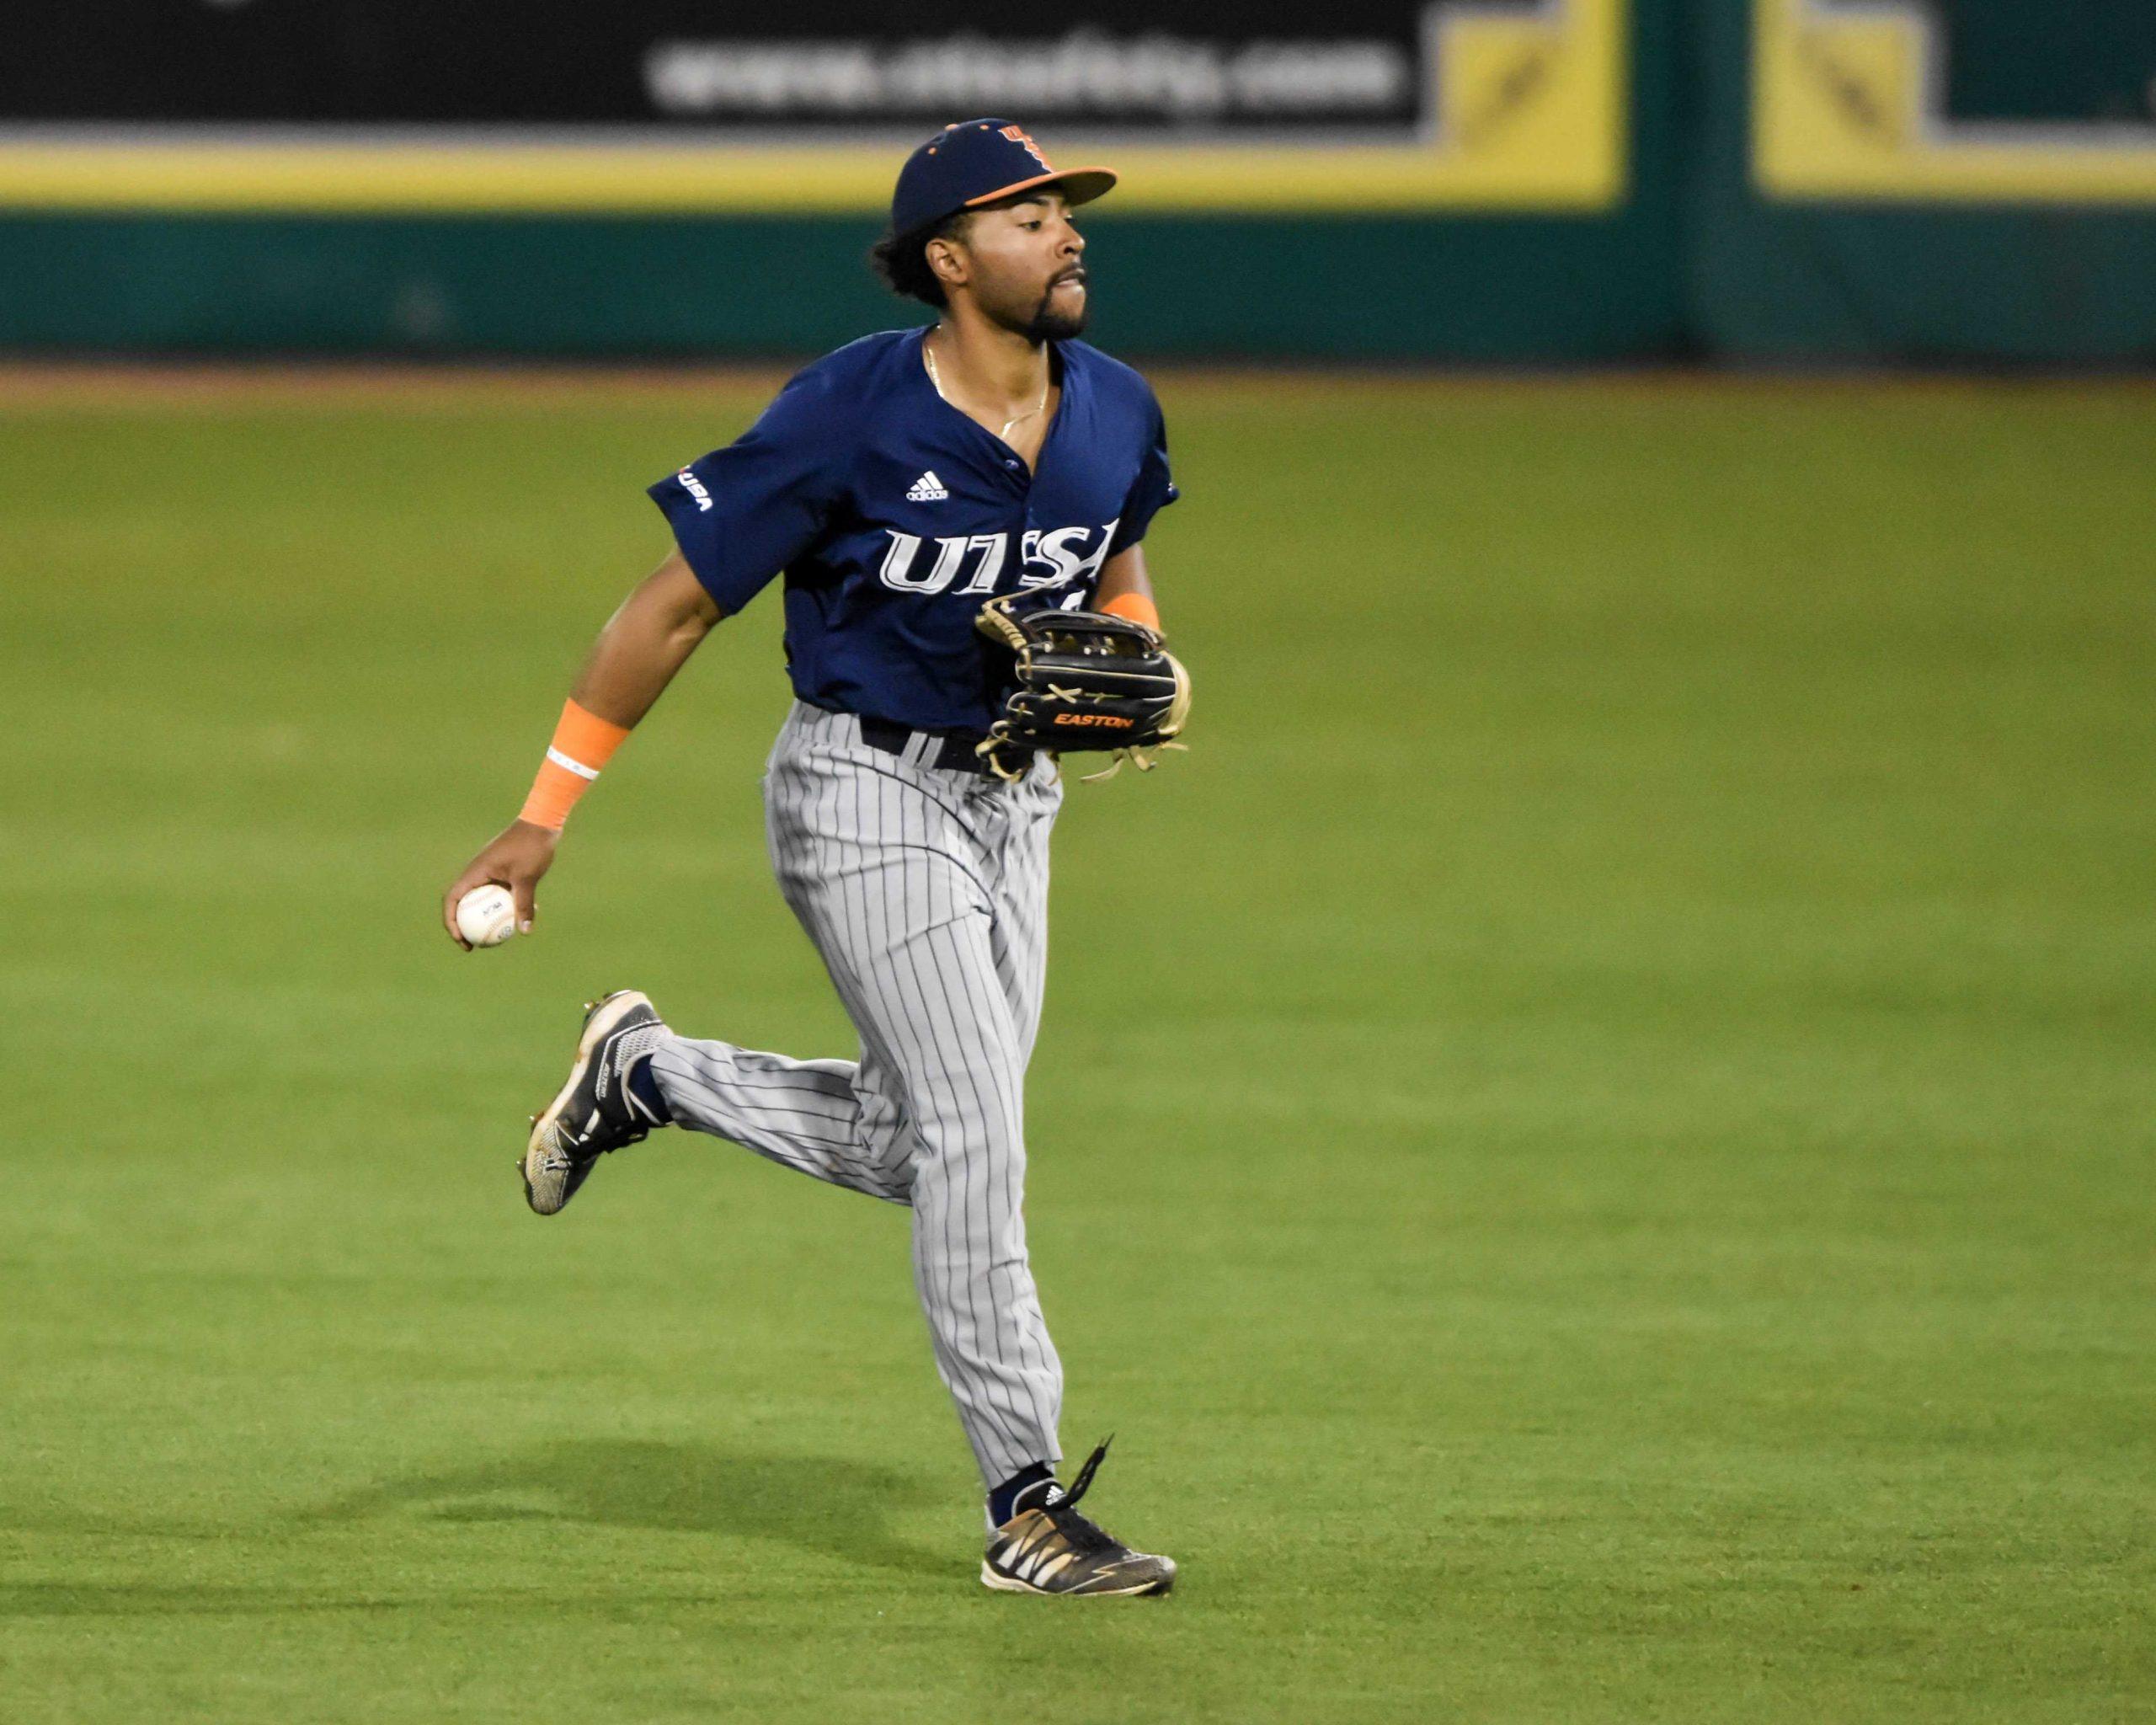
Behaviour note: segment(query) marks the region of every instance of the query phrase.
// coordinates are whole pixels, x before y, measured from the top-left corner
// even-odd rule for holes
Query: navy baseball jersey
[[[691,569],[725,613],[737,613],[775,576],[784,574],[787,665],[796,693],[805,702],[926,730],[985,732],[995,718],[998,692],[993,655],[974,628],[981,605],[998,594],[1032,589],[1044,606],[1087,606],[1108,558],[1142,540],[1155,512],[1178,495],[1169,473],[1162,412],[1137,371],[1077,339],[1051,343],[1051,364],[1062,394],[1032,473],[1009,446],[939,395],[922,362],[923,328],[870,334],[823,358],[794,377],[744,436],[650,488]]]

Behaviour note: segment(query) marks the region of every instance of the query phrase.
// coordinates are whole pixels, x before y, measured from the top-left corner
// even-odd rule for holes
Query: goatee
[[[1044,306],[1026,327],[1024,333],[1027,339],[1036,344],[1049,341],[1072,339],[1081,334],[1086,323],[1084,312],[1065,314],[1051,311]]]
[[[1086,323],[1087,302],[1083,299],[1075,312],[1064,312],[1054,308],[1055,284],[1043,296],[1029,318],[1022,323],[1005,321],[1005,326],[1033,344],[1075,338],[1082,333]]]

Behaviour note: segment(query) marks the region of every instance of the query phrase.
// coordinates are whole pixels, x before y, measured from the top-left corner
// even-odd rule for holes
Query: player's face
[[[968,286],[979,308],[994,322],[1033,341],[1067,339],[1082,332],[1086,318],[1089,291],[1081,257],[1085,245],[1060,192],[1047,190],[978,212],[969,226],[964,243],[970,267]]]

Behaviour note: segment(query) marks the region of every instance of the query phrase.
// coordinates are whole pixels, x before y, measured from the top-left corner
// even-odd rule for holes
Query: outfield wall
[[[1342,0],[1331,35],[1295,50],[1333,83],[1282,94],[1272,44],[1314,27],[1286,6],[1235,8],[1245,34],[1173,92],[1147,87],[1140,54],[1196,56],[1226,8],[1094,0],[1103,32],[1059,51],[1095,54],[1091,120],[1027,116],[1061,160],[1111,159],[1127,182],[1092,217],[1103,342],[1158,355],[1565,362],[1660,357],[2144,363],[2156,356],[2156,9],[2138,0]],[[246,8],[185,22],[151,0],[115,0],[142,11],[136,53],[113,73],[64,19],[40,25],[0,81],[0,339],[17,350],[509,355],[779,354],[818,350],[899,317],[862,262],[901,142],[926,131],[905,91],[914,64],[842,61],[859,8],[829,7],[832,45],[749,45],[790,76],[841,64],[856,81],[845,99],[889,110],[772,120],[721,77],[744,53],[638,31],[670,13],[655,0],[605,11],[607,34],[460,70],[451,52],[431,80],[399,71],[440,11],[409,0],[347,8],[379,27],[370,48]],[[590,8],[532,5],[526,13],[592,32]]]

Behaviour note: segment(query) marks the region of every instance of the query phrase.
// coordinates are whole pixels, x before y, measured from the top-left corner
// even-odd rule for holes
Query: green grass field
[[[769,597],[713,639],[577,815],[532,939],[468,958],[436,926],[440,886],[517,805],[583,645],[664,540],[640,486],[740,428],[760,399],[745,386],[684,393],[19,403],[0,419],[0,616],[11,745],[0,809],[6,1219],[0,1229],[0,1718],[56,1721],[2108,1721],[2156,1719],[2156,395],[2136,387],[1236,383],[1163,380],[1184,500],[1150,542],[1166,615],[1198,684],[1193,750],[1151,777],[1074,789],[1059,840],[1051,1000],[1032,1084],[1033,1257],[1070,1376],[1065,1447],[1120,1434],[1094,1499],[1104,1521],[1183,1564],[1166,1602],[1035,1602],[979,1588],[975,1483],[911,1297],[901,1215],[681,1134],[616,1157],[558,1221],[528,1215],[510,1164],[595,991],[646,987],[683,1029],[803,1054],[851,1052],[846,1023],[766,875],[755,782],[785,698]]]

